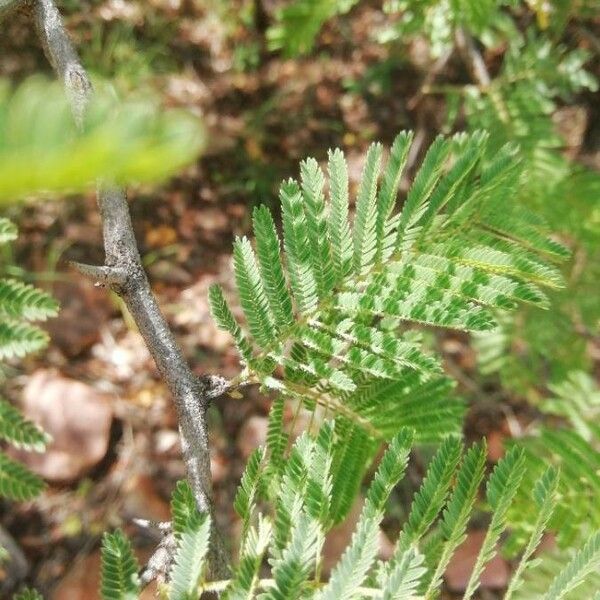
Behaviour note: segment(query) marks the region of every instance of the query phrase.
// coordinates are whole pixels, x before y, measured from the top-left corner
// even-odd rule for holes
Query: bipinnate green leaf
[[[101,564],[101,583],[100,592],[103,600],[137,600],[140,590],[138,575],[139,566],[133,554],[131,544],[122,531],[118,530],[112,533],[105,533],[102,541]]]

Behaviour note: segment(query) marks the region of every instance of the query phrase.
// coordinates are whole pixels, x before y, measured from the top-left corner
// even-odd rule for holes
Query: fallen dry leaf
[[[160,496],[156,488],[156,483],[152,477],[148,475],[138,473],[127,480],[123,487],[123,496],[124,502],[122,510],[122,514],[127,519],[140,518],[158,521],[166,521],[170,520],[170,509],[169,502]]]
[[[160,248],[174,244],[177,240],[177,232],[171,227],[167,225],[160,225],[150,229],[146,232],[145,239],[146,245],[152,248]]]
[[[60,304],[60,311],[57,317],[48,321],[45,326],[50,335],[53,346],[57,346],[66,357],[77,357],[87,350],[100,339],[100,324],[106,322],[114,309],[105,290],[96,288],[89,282],[82,280],[71,282],[58,282],[53,289],[53,294]]]
[[[243,458],[247,459],[258,446],[263,445],[266,441],[268,426],[268,420],[266,417],[254,415],[247,419],[242,426],[238,435],[237,444],[239,450]]]
[[[88,385],[59,375],[51,371],[40,370],[29,379],[22,396],[21,407],[26,416],[43,427],[53,438],[45,453],[39,454],[11,450],[12,454],[36,473],[51,482],[70,482],[78,479],[100,462],[107,452],[113,413],[111,406],[106,396]]]
[[[74,563],[55,589],[53,593],[49,596],[50,600],[96,600],[100,598],[99,588],[100,584],[100,549],[90,554],[79,559]],[[157,589],[154,582],[141,592],[139,600],[152,600],[156,598]],[[140,563],[143,563],[143,557],[140,557]],[[147,555],[148,551],[146,550],[142,555]]]
[[[486,532],[485,530],[474,530],[469,532],[465,541],[457,550],[446,570],[445,579],[449,589],[455,592],[461,592],[465,590],[477,557],[482,545]],[[498,589],[506,587],[510,573],[508,563],[501,556],[497,555],[486,565],[481,577],[481,588]]]
[[[360,495],[355,501],[348,515],[344,521],[332,529],[327,535],[323,549],[323,570],[325,574],[330,573],[342,556],[344,552],[350,543],[357,524],[360,517],[364,502],[364,498]],[[394,547],[384,532],[380,530],[378,537],[378,559],[388,560],[393,554]]]

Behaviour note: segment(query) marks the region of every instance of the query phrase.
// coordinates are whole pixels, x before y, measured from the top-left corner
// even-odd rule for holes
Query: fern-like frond
[[[189,529],[192,523],[196,522],[198,515],[198,511],[195,499],[189,483],[184,480],[180,480],[176,485],[171,497],[171,522],[173,533],[177,536],[179,536]]]
[[[412,432],[405,428],[394,438],[382,459],[374,479],[369,489],[361,515],[349,546],[331,575],[330,580],[317,597],[321,600],[349,600],[360,596],[359,588],[363,582],[376,557],[379,526],[387,500],[393,488],[403,476],[413,438]]]
[[[427,569],[423,566],[424,556],[416,551],[414,548],[409,548],[399,556],[382,586],[382,600],[411,600],[415,596],[421,580]]]
[[[314,442],[312,459],[308,468],[306,488],[306,499],[305,506],[308,513],[311,517],[319,522],[324,530],[330,526],[331,520],[331,501],[333,484],[332,475],[332,465],[334,458],[334,421],[323,423]]]
[[[390,156],[386,166],[382,182],[377,199],[377,226],[376,230],[377,252],[377,260],[387,259],[393,248],[389,235],[394,223],[390,223],[390,216],[395,205],[400,183],[408,158],[409,151],[413,140],[413,132],[402,132],[396,137],[390,150]]]
[[[356,202],[356,210],[353,235],[354,243],[354,269],[357,275],[362,275],[369,270],[373,263],[377,248],[377,197],[378,181],[383,148],[380,144],[376,143],[371,145],[367,153],[366,160],[361,177],[361,181]]]
[[[281,557],[281,553],[290,541],[294,525],[296,524],[303,509],[309,469],[313,457],[314,443],[306,432],[296,442],[288,455],[286,464],[279,483],[278,500],[275,513],[274,530],[274,543],[271,550],[276,560]],[[307,522],[306,527],[310,528]]]
[[[231,334],[240,353],[244,362],[248,363],[252,361],[253,352],[251,346],[243,332],[241,327],[239,326],[224,297],[222,290],[219,286],[214,285],[209,288],[209,299],[212,315],[217,325]]]
[[[224,600],[253,600],[258,582],[258,577],[263,558],[271,538],[271,534],[272,530],[270,522],[265,518],[259,517],[257,528],[251,527],[248,531],[241,549],[241,554],[238,567],[235,576],[223,595]]]
[[[0,217],[0,244],[4,244],[8,242],[13,241],[18,237],[18,231],[16,225],[11,221],[5,217]]]
[[[462,453],[462,444],[458,437],[448,437],[442,444],[428,466],[427,472],[420,488],[414,496],[408,517],[399,537],[394,554],[394,561],[398,561],[412,545],[416,545],[429,529],[444,506],[456,469]]]
[[[336,425],[337,439],[334,451],[334,458],[332,467],[333,483],[331,507],[331,518],[334,523],[339,523],[345,518],[353,505],[366,471],[376,447],[364,429],[345,419],[336,419]]]
[[[23,501],[32,499],[40,493],[45,487],[43,480],[28,470],[19,463],[11,459],[3,453],[0,453],[0,496],[15,500]]]
[[[531,526],[539,517],[538,503],[532,503],[526,489],[537,489],[536,479],[543,480],[549,464],[560,470],[556,494],[560,500],[556,504],[548,526],[556,532],[557,545],[563,550],[580,544],[587,535],[600,528],[600,512],[596,498],[600,490],[600,453],[597,448],[600,438],[600,428],[597,424],[600,404],[600,395],[593,379],[580,372],[572,372],[563,380],[550,386],[554,396],[540,402],[540,408],[552,418],[568,419],[568,423],[556,424],[551,427],[547,423],[531,431],[529,435],[519,440],[519,446],[524,447],[528,470],[525,488],[519,495],[510,519],[514,531],[509,547],[512,551],[524,543],[525,535],[529,535]]]
[[[527,544],[518,565],[513,574],[503,600],[510,600],[515,592],[521,587],[523,583],[522,578],[525,571],[530,565],[529,560],[537,548],[541,540],[544,531],[556,506],[559,476],[558,471],[550,466],[536,483],[532,494],[538,513],[537,519],[533,525],[532,531]]]
[[[210,517],[205,514],[196,513],[195,517],[191,519],[185,531],[181,533],[178,542],[178,546],[174,559],[174,563],[169,574],[170,582],[168,600],[197,600],[199,583],[205,568],[205,559],[208,551],[210,539]]]
[[[257,252],[261,275],[264,282],[265,290],[275,321],[280,327],[291,326],[294,319],[293,315],[292,300],[288,291],[280,255],[280,243],[273,219],[269,210],[264,205],[254,209],[253,217],[253,225],[256,232]]]
[[[40,320],[44,320],[50,317],[56,316],[58,312],[58,304],[52,297],[40,290],[30,285],[11,279],[0,279],[0,317],[12,319],[22,319],[31,321]]]
[[[544,596],[544,600],[559,600],[582,583],[587,575],[596,570],[600,565],[600,531],[591,536],[581,550],[577,552],[573,558],[557,576]]]
[[[240,292],[240,302],[247,320],[250,332],[261,346],[268,346],[276,340],[278,331],[268,302],[264,285],[260,275],[252,247],[247,238],[238,238],[234,244],[234,269],[238,288]]]
[[[416,496],[392,557],[377,564],[379,528],[390,493],[405,471],[414,434],[406,428],[392,439],[366,492],[363,508],[350,543],[326,580],[322,579],[321,568],[323,541],[336,522],[332,508],[337,500],[338,464],[344,464],[346,447],[340,443],[356,432],[365,433],[344,418],[326,421],[317,434],[304,433],[294,443],[272,496],[274,523],[253,505],[254,519],[242,541],[240,560],[229,582],[206,583],[204,590],[225,589],[225,599],[287,600],[291,599],[336,600],[371,598],[398,600],[430,599],[439,597],[448,564],[466,537],[467,528],[474,516],[481,517],[475,505],[484,475],[487,452],[484,444],[472,446],[462,457],[462,443],[455,437],[447,437],[431,461],[424,481]],[[531,560],[558,499],[558,472],[550,467],[532,488],[537,518],[530,523],[529,540],[509,586],[507,598],[561,598],[581,584],[587,598],[598,578],[591,574],[600,559],[600,534],[592,537],[581,551],[559,564],[551,558],[549,571],[539,567],[540,559]],[[473,597],[485,565],[495,553],[507,523],[507,516],[524,476],[526,464],[523,450],[513,447],[496,466],[488,479],[486,501],[480,509],[490,517],[490,525],[466,587],[465,598]],[[263,558],[267,553],[271,574],[266,576]]]
[[[42,431],[40,427],[23,417],[19,411],[4,399],[0,398],[0,439],[7,441],[17,448],[42,452],[51,438]]]
[[[436,440],[458,427],[462,404],[442,398],[451,388],[435,359],[424,353],[420,344],[407,333],[399,334],[399,329],[416,323],[476,331],[494,328],[498,311],[512,310],[519,302],[546,307],[548,299],[541,288],[561,286],[560,272],[552,263],[563,255],[531,214],[519,210],[511,195],[522,172],[509,147],[488,158],[488,136],[478,133],[434,141],[415,177],[401,211],[395,212],[399,182],[413,136],[402,132],[394,142],[380,182],[383,146],[373,143],[367,154],[356,201],[353,223],[349,222],[348,176],[342,151],[329,152],[329,187],[326,195],[325,174],[313,158],[301,163],[301,183],[289,179],[281,187],[283,238],[281,245],[272,218],[264,206],[254,212],[256,254],[247,238],[234,242],[234,267],[240,301],[249,333],[234,318],[218,288],[210,289],[211,307],[218,325],[231,333],[248,368],[249,375],[281,395],[306,402],[309,407],[319,404],[367,429],[372,437],[389,440],[402,424],[413,426],[421,439]],[[411,413],[417,397],[428,398]]]
[[[102,540],[101,569],[101,596],[103,600],[137,600],[140,590],[138,575],[139,566],[133,554],[130,542],[121,531],[117,530],[113,534],[105,533]]]
[[[56,315],[58,308],[56,301],[47,294],[28,284],[22,283],[14,279],[2,278],[0,282],[0,361],[8,359],[19,358],[43,348],[48,343],[48,334],[28,321],[43,320]],[[39,427],[21,415],[19,411],[4,399],[0,398],[0,440],[24,450],[42,452],[50,439]],[[45,488],[43,481],[24,467],[0,453],[0,496],[21,500],[31,499]],[[6,218],[0,218],[0,245],[9,242],[17,238],[17,227]],[[2,103],[2,90],[0,90],[0,106]]]
[[[308,228],[308,240],[310,245],[319,297],[323,297],[333,289],[335,282],[335,276],[331,258],[330,244],[327,235],[327,219],[324,192],[325,177],[317,161],[312,157],[300,163],[301,186],[304,202],[306,219]]]
[[[250,517],[254,509],[255,501],[259,486],[259,478],[261,474],[261,466],[264,456],[264,449],[260,448],[253,452],[248,460],[237,491],[234,502],[234,508],[236,512],[242,520],[244,530],[243,535],[244,537],[250,523]]]
[[[481,575],[486,564],[492,559],[496,552],[496,545],[506,526],[507,513],[522,480],[525,469],[525,463],[522,449],[513,448],[496,466],[488,481],[487,488],[487,499],[492,511],[492,518],[470,576],[464,595],[464,600],[470,600],[479,585]]]
[[[5,320],[0,322],[0,360],[4,360],[14,358],[21,358],[28,354],[36,352],[40,350],[46,346],[48,342],[48,335],[44,331],[33,325],[23,322]]]
[[[442,549],[425,594],[425,598],[433,598],[441,582],[442,577],[456,549],[466,539],[466,529],[477,495],[478,489],[484,474],[486,453],[484,445],[476,445],[468,450],[458,472],[454,489],[447,506],[444,510],[441,525],[441,531],[443,535],[443,542]]]
[[[352,245],[352,239],[348,220],[349,208],[348,175],[346,162],[342,151],[337,149],[328,153],[328,165],[330,205],[329,228],[329,237],[331,244],[332,261],[336,280],[336,285],[350,273],[353,250]]]
[[[525,449],[528,468],[527,485],[532,489],[536,479],[542,476],[549,463],[559,468],[561,474],[558,488],[561,501],[556,507],[549,526],[556,528],[558,545],[564,547],[580,541],[583,532],[600,528],[600,512],[595,498],[600,491],[600,453],[595,446],[600,438],[600,430],[589,442],[567,427],[548,428],[543,426],[540,431],[520,440],[520,445]],[[511,521],[522,537],[524,533],[537,516],[537,507],[531,503],[528,494],[520,493],[516,507],[511,516]]]
[[[320,528],[318,522],[313,519],[305,512],[301,511],[291,529],[289,539],[279,557],[272,561],[272,569],[274,584],[261,598],[265,600],[294,600],[302,596],[303,588],[315,560],[320,535],[319,534]]]
[[[312,313],[316,307],[318,299],[317,292],[316,276],[313,268],[314,264],[309,241],[308,226],[304,211],[302,194],[299,186],[295,181],[290,179],[281,186],[280,193],[284,233],[284,245],[289,273],[291,289],[295,299],[298,312],[303,313]]]
[[[266,441],[266,446],[269,458],[266,468],[270,471],[275,473],[273,479],[277,480],[282,471],[285,458],[285,452],[287,445],[287,436],[285,435],[283,421],[284,402],[283,397],[279,396],[274,400],[269,413],[269,417]]]

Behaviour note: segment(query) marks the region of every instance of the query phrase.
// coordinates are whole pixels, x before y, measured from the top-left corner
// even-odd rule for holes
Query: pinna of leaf
[[[328,577],[319,578],[325,538],[336,521],[335,510],[339,479],[347,478],[347,471],[336,469],[340,448],[338,436],[344,436],[343,419],[325,422],[315,435],[304,433],[296,440],[279,475],[270,470],[271,456],[260,448],[249,460],[234,505],[244,525],[238,561],[227,580],[210,581],[206,576],[210,518],[198,513],[191,490],[183,482],[177,485],[172,504],[176,549],[163,591],[170,600],[197,600],[205,592],[218,592],[222,599],[291,600],[305,598],[316,600],[356,600],[375,597],[390,600],[432,599],[438,597],[448,563],[466,537],[484,475],[486,452],[485,443],[466,448],[458,438],[449,435],[440,445],[415,496],[389,559],[377,561],[379,529],[389,496],[405,475],[415,431],[404,427],[391,439],[366,493],[364,505],[349,544]],[[482,547],[477,555],[463,600],[469,600],[480,586],[482,571],[497,552],[497,542],[508,526],[507,514],[527,468],[522,449],[514,448],[501,459],[487,479],[486,498],[491,518]],[[104,536],[102,556],[102,596],[104,600],[134,600],[141,591],[137,564],[130,543],[120,531]],[[556,504],[558,472],[550,467],[534,484],[533,497],[541,510],[504,598],[509,599],[522,587],[528,570],[536,568],[531,559]],[[559,566],[538,597],[558,600],[581,585],[600,560],[600,534],[595,534],[569,559]],[[263,577],[267,562],[270,567],[270,577]]]
[[[46,346],[49,335],[35,323],[55,316],[58,312],[58,304],[49,294],[30,285],[12,278],[2,277],[0,281],[0,361],[19,358],[37,351]],[[0,440],[18,448],[30,451],[42,452],[50,439],[38,426],[27,419],[8,401],[0,396]],[[39,494],[45,487],[43,480],[8,455],[0,451],[0,496],[16,500],[30,500]],[[18,234],[16,226],[7,218],[1,217],[0,222],[0,246],[15,240]]]
[[[73,192],[93,186],[99,178],[119,183],[128,182],[148,182],[162,180],[195,159],[203,144],[203,133],[199,121],[187,113],[174,110],[161,111],[157,103],[149,99],[117,102],[104,86],[89,101],[81,129],[74,121],[69,100],[59,83],[49,82],[39,77],[32,77],[13,89],[0,83],[0,203],[13,202],[28,195],[46,192]]]
[[[234,243],[234,273],[245,324],[236,319],[218,286],[210,289],[211,310],[218,325],[232,334],[249,378],[283,395],[349,418],[375,438],[390,439],[401,426],[414,426],[419,441],[432,441],[460,428],[462,411],[459,401],[447,398],[453,382],[443,375],[438,359],[426,353],[410,326],[423,325],[482,332],[496,327],[496,315],[526,303],[545,308],[549,304],[544,289],[562,287],[562,278],[557,265],[569,253],[562,245],[550,240],[543,226],[515,201],[521,170],[515,148],[508,144],[487,159],[488,135],[482,132],[437,138],[427,152],[400,209],[397,195],[413,136],[403,131],[394,141],[383,169],[383,147],[376,142],[369,147],[354,205],[354,218],[349,218],[350,208],[347,165],[341,150],[330,151],[327,166],[328,179],[314,158],[302,162],[300,181],[290,179],[281,185],[282,237],[269,210],[263,205],[253,211],[255,246],[245,236]]]

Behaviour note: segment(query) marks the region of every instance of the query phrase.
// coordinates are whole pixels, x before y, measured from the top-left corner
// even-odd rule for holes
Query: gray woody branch
[[[101,182],[98,189],[97,198],[102,220],[105,255],[104,266],[75,265],[83,274],[93,278],[101,285],[108,285],[122,298],[146,343],[161,375],[173,397],[177,411],[182,450],[188,477],[199,511],[212,513],[212,493],[206,412],[210,399],[228,389],[225,380],[219,377],[198,378],[193,374],[156,302],[142,265],[130,217],[125,191],[117,186]],[[21,5],[31,5],[38,34],[46,54],[59,79],[63,82],[71,103],[75,120],[81,125],[93,90],[89,79],[72,44],[54,0],[0,0],[0,16]],[[226,576],[227,560],[220,538],[213,526],[214,537],[209,557],[211,576]]]

